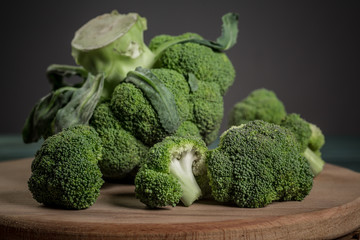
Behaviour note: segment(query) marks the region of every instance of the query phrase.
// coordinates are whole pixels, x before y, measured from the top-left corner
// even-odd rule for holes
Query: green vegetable
[[[233,71],[232,65],[227,59],[225,55],[213,52],[227,50],[233,46],[236,42],[238,30],[237,28],[238,14],[229,13],[223,16],[222,35],[215,42],[197,38],[176,38],[169,41],[158,44],[155,51],[150,50],[143,41],[143,33],[147,28],[146,19],[141,17],[135,13],[119,14],[116,10],[109,14],[104,14],[91,20],[83,26],[76,32],[72,42],[72,54],[76,62],[90,72],[94,74],[103,73],[107,75],[103,96],[109,97],[112,91],[120,82],[124,80],[129,71],[133,71],[136,67],[151,68],[156,65],[167,49],[171,49],[174,45],[185,44],[192,42],[209,50],[208,54],[204,50],[187,52],[182,56],[189,57],[195,61],[197,61],[204,66],[207,61],[211,62],[216,61],[212,65],[217,67],[211,70],[212,73],[222,69],[215,65],[225,61],[224,66],[228,66]],[[196,77],[197,72],[191,71],[187,71],[185,73],[194,73]],[[209,56],[202,56],[202,54],[206,54]],[[179,72],[184,73],[185,69]],[[232,76],[226,76],[228,79]],[[235,77],[233,72],[232,77]]]
[[[86,72],[83,68],[61,65],[52,65],[48,68],[47,75],[53,86],[53,91],[41,99],[34,107],[26,120],[22,133],[23,141],[26,143],[36,142],[42,137],[46,139],[47,137],[59,132],[63,129],[80,124],[87,124],[91,117],[92,113],[100,99],[103,87],[104,77],[102,74],[95,76]],[[64,76],[68,78],[75,75],[88,78],[82,82],[83,83],[70,85],[63,80]]]
[[[279,100],[274,92],[266,89],[258,89],[250,93],[248,97],[241,101],[235,104],[230,114],[229,126],[237,126],[252,120],[262,120],[268,122],[277,124],[287,128],[292,131],[300,145],[301,151],[310,164],[310,166],[313,172],[314,176],[318,175],[322,170],[325,163],[321,156],[321,149],[325,142],[325,138],[319,127],[301,118],[299,114],[287,114],[283,103]]]
[[[147,89],[137,87],[141,84],[147,86],[146,81],[151,81],[146,76],[138,77],[135,85],[133,80],[126,79],[124,82],[118,85],[113,93],[110,106],[115,116],[119,121],[125,130],[127,130],[146,145],[151,146],[157,142],[161,141],[165,137],[175,132],[180,124],[191,117],[189,97],[189,87],[184,77],[175,71],[166,69],[152,69],[151,74],[152,78],[157,80],[151,82],[152,87]],[[154,100],[147,97],[155,89],[162,89],[162,91],[152,95],[157,98],[158,102],[154,102]],[[135,71],[129,73],[129,77],[134,78],[134,74],[143,74],[140,72]]]
[[[185,206],[189,206],[203,194],[197,182],[196,177],[204,173],[205,165],[205,156],[207,149],[205,143],[198,138],[166,137],[162,142],[156,144],[149,150],[145,161],[136,176],[135,181],[135,187],[136,197],[142,202],[151,208],[166,206],[176,206],[180,200]]]
[[[141,161],[143,160],[148,149],[144,144],[137,139],[129,132],[122,128],[119,121],[114,117],[108,102],[105,102],[98,105],[90,121],[90,125],[93,126],[98,133],[102,141],[102,157],[98,164],[105,179],[123,179],[127,177],[133,179]]]
[[[165,136],[174,134],[183,121],[192,121],[192,104],[187,103],[190,93],[202,95],[198,90],[200,86],[208,83],[217,91],[211,95],[218,97],[217,88],[220,88],[220,95],[224,95],[229,86],[234,82],[235,72],[232,64],[223,51],[230,49],[236,42],[238,31],[238,15],[233,13],[224,15],[221,36],[214,41],[205,40],[200,35],[193,33],[188,33],[178,36],[159,35],[152,40],[149,47],[144,43],[143,34],[147,27],[146,19],[136,13],[122,14],[114,11],[108,14],[104,14],[89,21],[77,31],[71,43],[73,56],[78,66],[51,65],[48,70],[48,79],[53,85],[53,93],[40,101],[35,107],[24,127],[23,136],[25,142],[37,141],[41,137],[45,138],[65,128],[78,124],[87,124],[99,99],[104,100],[109,100],[115,105],[118,98],[113,96],[114,89],[120,85],[124,88],[128,87],[132,88],[131,93],[140,89],[146,100],[146,104],[150,103],[153,108],[145,108],[112,106],[112,110],[125,130],[130,131],[136,138],[149,145],[162,140]],[[189,93],[185,94],[180,89],[180,94],[185,101],[179,99],[169,86],[163,87],[156,79],[161,78],[147,69],[160,69],[176,70],[187,82]],[[210,118],[208,124],[203,121],[208,116],[195,116],[195,122],[207,144],[212,142],[216,137],[221,119],[218,114],[221,110],[215,109],[215,113]],[[62,80],[75,75],[89,79],[72,86]],[[138,114],[134,112],[120,112],[124,108],[128,111],[135,110],[144,110]],[[123,85],[125,80],[136,86]],[[174,95],[174,101],[166,88]],[[201,108],[195,104],[193,109]],[[221,99],[218,106],[223,105]],[[94,81],[92,76],[96,76]],[[89,94],[95,92],[95,95]]]
[[[293,200],[300,201],[308,194],[312,187],[313,176],[310,170],[308,163],[301,153],[299,145],[294,136],[290,131],[277,125],[259,120],[255,120],[239,126],[232,127],[221,135],[219,147],[208,152],[206,160],[212,195],[217,201],[234,203],[240,207],[248,207],[252,208],[263,207],[274,201],[286,201]]]
[[[312,124],[301,118],[299,114],[288,114],[282,121],[280,125],[291,130],[294,134],[301,147],[301,151],[309,163],[314,176],[318,175],[322,170],[324,166],[325,162],[321,157],[321,151],[320,153],[321,147],[325,144],[324,136],[319,128],[313,124]]]
[[[99,159],[101,159],[102,147],[100,138],[94,129],[88,126],[80,125],[65,130],[46,139],[41,147],[37,152],[31,166],[32,174],[28,182],[28,186],[35,200],[47,206],[69,209],[82,209],[90,207],[96,200],[99,195],[101,187],[103,183],[101,172],[97,164]]]
[[[253,120],[263,120],[271,123],[280,124],[281,121],[287,114],[283,103],[278,99],[276,95],[273,91],[261,88],[263,89],[257,89],[252,92],[244,99],[235,104],[232,109],[230,113],[229,120],[229,127],[234,126],[238,126]]]
[[[125,82],[132,83],[139,89],[141,89],[145,96],[150,101],[152,106],[156,111],[160,122],[163,129],[169,133],[172,133],[176,131],[180,123],[180,119],[178,115],[177,108],[173,94],[169,90],[159,79],[156,75],[154,75],[150,70],[139,67],[134,71],[130,71],[125,79]]]

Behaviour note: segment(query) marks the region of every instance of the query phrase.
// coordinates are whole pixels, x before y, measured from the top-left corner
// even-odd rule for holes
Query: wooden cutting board
[[[154,210],[148,209],[134,197],[134,187],[130,185],[107,184],[102,188],[100,197],[93,206],[85,210],[69,210],[53,209],[42,206],[32,199],[31,193],[27,190],[27,181],[30,175],[31,158],[0,163],[0,239],[133,239],[261,239],[330,239],[342,236],[352,232],[360,228],[360,173],[333,165],[327,164],[323,172],[315,179],[313,188],[309,196],[301,202],[276,202],[264,208],[252,209],[239,208],[232,205],[222,205],[210,200],[202,200],[189,207],[178,206]]]

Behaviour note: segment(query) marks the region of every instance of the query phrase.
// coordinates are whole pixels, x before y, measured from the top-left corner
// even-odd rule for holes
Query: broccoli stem
[[[182,195],[181,200],[185,206],[189,206],[196,200],[201,196],[201,190],[194,176],[192,169],[192,164],[197,158],[193,151],[188,151],[181,154],[181,156],[177,156],[172,159],[170,166],[170,173],[178,179],[180,183],[183,192]]]
[[[311,171],[313,172],[314,176],[318,175],[322,170],[324,166],[325,163],[323,159],[321,159],[321,157],[317,155],[309,148],[308,148],[304,151],[303,156],[306,158],[310,165]]]

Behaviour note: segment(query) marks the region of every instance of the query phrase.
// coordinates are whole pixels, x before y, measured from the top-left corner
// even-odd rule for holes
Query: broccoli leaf
[[[64,78],[69,78],[73,76],[78,76],[82,78],[82,79],[86,79],[88,74],[88,73],[83,67],[77,66],[63,65],[55,64],[51,64],[47,69],[46,74],[49,81],[52,85],[54,90],[67,86],[70,86],[64,80]],[[82,84],[83,83],[78,84],[81,86]]]
[[[87,79],[81,88],[79,88],[74,92],[70,101],[62,108],[57,111],[55,119],[55,125],[54,127],[55,133],[59,132],[64,129],[73,126],[81,124],[87,124],[91,117],[96,106],[100,99],[103,88],[104,81],[105,77],[104,74],[99,74],[95,76],[89,73]]]
[[[237,41],[238,29],[238,23],[239,15],[235,13],[226,13],[222,18],[222,31],[221,36],[218,37],[216,41],[212,41],[208,40],[195,38],[193,37],[182,39],[177,39],[170,41],[168,41],[158,47],[155,51],[155,59],[159,58],[162,52],[168,48],[176,44],[185,43],[192,42],[190,43],[195,43],[206,46],[213,49],[215,51],[225,51],[229,49],[235,45]]]
[[[169,133],[175,132],[180,124],[180,120],[175,102],[174,96],[167,88],[150,70],[138,67],[134,71],[130,71],[126,77],[125,81],[133,84],[141,90],[151,103],[154,108],[158,114],[160,122],[163,128]]]
[[[30,114],[26,120],[25,124],[22,131],[22,135],[24,143],[29,143],[38,141],[42,136],[47,135],[52,133],[51,125],[56,115],[57,111],[67,104],[70,100],[73,94],[77,88],[69,87],[64,87],[54,91],[53,91],[39,100],[39,102],[35,105]]]

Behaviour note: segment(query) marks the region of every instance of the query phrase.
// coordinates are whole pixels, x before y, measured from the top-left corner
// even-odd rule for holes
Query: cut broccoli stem
[[[189,206],[196,200],[201,196],[201,190],[194,176],[192,168],[193,162],[197,160],[197,156],[193,150],[184,152],[179,155],[175,155],[172,160],[170,166],[170,173],[178,179],[182,188],[183,192],[181,200],[185,206]]]
[[[325,164],[324,160],[309,148],[308,148],[304,151],[303,155],[307,160],[310,166],[311,171],[313,172],[314,176],[318,175],[322,170]]]
[[[109,97],[114,87],[124,79],[129,71],[133,70],[140,65],[145,68],[149,68],[153,65],[154,59],[154,55],[149,49],[144,42],[143,33],[147,28],[146,19],[141,17],[137,13],[121,14],[114,10],[112,13],[99,16],[91,20],[83,26],[76,32],[72,42],[72,54],[77,64],[81,65],[88,71],[95,75],[99,73],[106,73],[106,79],[104,86],[103,97]]]

